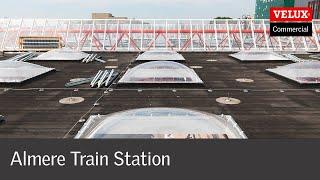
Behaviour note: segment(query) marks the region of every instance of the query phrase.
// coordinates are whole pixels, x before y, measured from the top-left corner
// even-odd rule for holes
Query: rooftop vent
[[[138,135],[155,135],[157,136],[162,135],[167,136],[181,134],[179,135],[194,134],[210,134],[221,135],[220,137],[224,135],[228,138],[233,139],[246,139],[247,137],[236,123],[231,116],[223,116],[205,113],[203,112],[185,109],[173,108],[146,108],[142,109],[137,109],[120,112],[109,115],[105,115],[91,116],[87,122],[77,134],[76,138],[86,138],[90,139],[111,138],[121,137],[124,138],[136,137]]]
[[[269,52],[255,51],[257,52],[251,51],[249,52],[243,51],[233,54],[230,55],[230,56],[237,59],[241,61],[289,61],[291,60],[278,54],[274,52]]]
[[[149,51],[145,52],[142,54],[140,54],[136,60],[139,61],[185,61],[185,58],[180,54],[174,51],[170,51],[164,50],[163,51],[159,50],[152,50],[154,51]]]
[[[63,49],[58,49],[52,50],[48,52],[44,53],[33,59],[34,60],[44,60],[48,61],[53,60],[53,61],[57,60],[70,61],[80,61],[88,56],[88,54],[83,52],[74,50],[67,48],[61,48]]]
[[[55,69],[49,68],[29,63],[18,61],[12,61],[6,60],[8,61],[0,61],[0,83],[20,83],[29,79],[31,79],[35,77],[49,72]]]
[[[57,49],[62,47],[62,38],[60,37],[53,37],[35,36],[26,36],[24,37],[19,37],[19,46],[21,50],[26,50],[47,51],[53,49]]]
[[[272,69],[267,69],[267,71],[278,75],[294,81],[300,84],[319,84],[320,82],[320,62],[318,61],[313,61],[309,62],[305,62],[295,63],[279,67]]]
[[[186,66],[176,62],[168,61],[155,61],[151,62],[148,62],[137,66],[133,68],[128,70],[119,82],[119,83],[124,84],[128,83],[143,84],[145,83],[150,84],[173,83],[184,84],[182,83],[189,84],[203,84],[203,82],[195,72],[195,71],[191,69]]]
[[[5,123],[6,121],[4,116],[2,115],[0,115],[0,125]]]

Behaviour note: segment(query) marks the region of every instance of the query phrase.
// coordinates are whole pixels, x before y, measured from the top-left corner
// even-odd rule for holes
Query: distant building
[[[100,22],[101,24],[105,23],[105,20],[108,20],[108,24],[118,24],[116,23],[125,24],[129,24],[131,21],[131,24],[141,24],[142,22],[140,20],[130,19],[127,17],[116,17],[112,15],[114,14],[108,13],[92,13],[92,19],[99,23]],[[149,24],[145,22],[144,22],[144,24]]]
[[[320,17],[320,0],[256,0],[256,5],[255,18],[258,19],[269,19],[269,15],[270,7],[311,7],[313,10],[313,18],[315,19],[319,19]]]
[[[298,1],[296,0],[256,0],[256,4],[255,17],[257,19],[269,19],[270,14],[269,12],[271,7],[294,7],[295,5],[295,1]],[[302,1],[304,0],[299,0]]]
[[[92,13],[92,19],[129,19],[126,17],[116,17],[114,16],[110,13]]]
[[[295,6],[298,7],[311,7],[313,10],[313,19],[319,19],[320,17],[320,0],[296,0],[295,2]]]
[[[308,6],[312,8],[313,10],[313,18],[316,19],[320,19],[320,0],[311,0],[313,1],[308,1]]]
[[[114,16],[110,13],[92,13],[92,19],[108,19],[113,17]]]

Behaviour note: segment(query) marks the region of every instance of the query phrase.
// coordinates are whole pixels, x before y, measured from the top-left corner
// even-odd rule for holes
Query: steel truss
[[[77,19],[0,19],[0,51],[20,51],[18,43],[19,36],[58,36],[63,38],[64,46],[83,51],[143,51],[155,49],[169,49],[177,51],[232,51],[249,50],[294,51],[320,51],[320,20],[313,20],[313,37],[269,37],[269,20],[253,20],[243,19],[221,20],[197,19],[170,19],[166,20],[160,19],[111,19],[99,20]]]

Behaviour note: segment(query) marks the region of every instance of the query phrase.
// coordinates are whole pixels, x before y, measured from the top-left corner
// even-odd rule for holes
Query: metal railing
[[[270,25],[269,20],[231,19],[227,20],[199,19],[103,19],[99,20],[85,19],[0,19],[0,51],[20,51],[18,40],[20,36],[56,36],[61,37],[64,46],[83,51],[143,51],[157,49],[166,49],[178,51],[238,51],[243,50],[286,51],[320,51],[320,20],[313,20],[313,37],[269,37],[269,30]]]

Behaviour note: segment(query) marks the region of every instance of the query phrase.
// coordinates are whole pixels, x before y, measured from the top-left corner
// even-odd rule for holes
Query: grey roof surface
[[[195,71],[205,84],[201,87],[191,84],[182,87],[176,84],[171,84],[164,87],[160,84],[137,86],[131,85],[122,86],[118,84],[112,84],[110,89],[104,89],[91,88],[86,84],[71,88],[64,88],[65,83],[75,78],[86,78],[91,77],[106,66],[119,66],[120,77],[116,81],[122,77],[128,68],[136,67],[139,63],[135,61],[137,53],[98,53],[106,63],[93,62],[88,64],[72,61],[59,62],[55,61],[32,61],[39,65],[54,68],[58,70],[38,79],[34,79],[21,84],[6,84],[0,83],[0,114],[4,115],[7,121],[5,124],[0,125],[0,138],[74,138],[84,124],[80,119],[88,120],[92,116],[99,114],[106,115],[122,111],[139,108],[162,107],[184,108],[219,115],[223,114],[231,116],[250,139],[291,138],[320,138],[320,90],[320,85],[300,85],[294,82],[278,77],[266,72],[266,69],[287,65],[292,62],[280,61],[243,63],[230,57],[228,53],[182,53],[186,60],[183,64],[190,66],[202,66],[202,69],[195,69]],[[216,98],[228,96],[241,100],[241,105],[224,105],[216,102]],[[60,105],[59,100],[67,97],[83,97],[86,101],[73,105]],[[246,78],[253,79],[255,83],[240,83],[235,80],[239,78]],[[108,59],[118,59],[118,61],[108,61]],[[206,61],[213,58],[218,61]],[[4,56],[0,60],[9,58]]]

